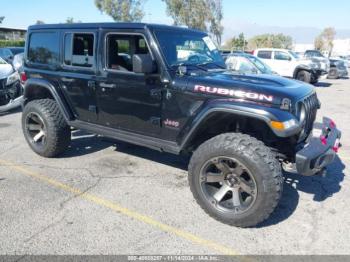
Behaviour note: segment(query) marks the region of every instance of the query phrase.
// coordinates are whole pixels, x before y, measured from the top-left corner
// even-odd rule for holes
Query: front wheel
[[[283,184],[283,178],[280,164],[273,153],[261,142],[254,138],[247,135],[234,133],[227,133],[213,138],[201,145],[194,153],[190,162],[189,169],[189,182],[191,190],[198,204],[212,217],[224,223],[235,226],[242,227],[248,227],[255,226],[269,217],[277,205],[281,196]]]
[[[301,70],[297,73],[296,78],[297,80],[308,83],[311,83],[311,73],[305,70]]]

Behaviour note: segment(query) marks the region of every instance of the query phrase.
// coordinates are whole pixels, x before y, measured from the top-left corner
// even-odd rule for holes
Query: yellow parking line
[[[15,164],[5,160],[0,160],[0,164],[8,167],[30,177],[35,178],[52,186],[79,196],[80,197],[96,204],[102,206],[119,213],[149,225],[151,225],[165,232],[170,233],[199,245],[202,246],[208,247],[221,253],[227,255],[238,255],[238,253],[232,249],[219,244],[209,240],[204,239],[193,234],[177,228],[168,225],[158,221],[152,218],[134,211],[128,209],[117,204],[107,200],[85,192],[85,193],[78,189],[62,183],[43,175],[34,172],[27,169],[22,166]]]

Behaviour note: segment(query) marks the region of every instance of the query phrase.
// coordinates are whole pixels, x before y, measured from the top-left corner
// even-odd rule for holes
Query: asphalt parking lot
[[[124,143],[114,142],[78,131],[74,131],[72,146],[66,154],[57,159],[44,159],[34,154],[26,144],[22,135],[20,121],[21,113],[17,111],[0,115],[0,254],[87,254],[233,254],[350,254],[350,207],[348,203],[350,196],[349,166],[350,162],[350,79],[325,80],[318,84],[317,91],[323,107],[318,115],[320,121],[322,114],[334,119],[343,133],[342,141],[343,145],[338,159],[328,170],[327,177],[303,177],[286,173],[283,197],[277,209],[270,219],[257,228],[241,229],[227,226],[208,217],[194,201],[187,182],[186,159]]]

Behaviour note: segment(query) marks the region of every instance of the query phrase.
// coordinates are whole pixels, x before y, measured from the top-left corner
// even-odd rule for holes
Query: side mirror
[[[132,59],[133,65],[133,72],[136,73],[140,73],[149,74],[155,72],[155,64],[150,54],[136,54],[134,55],[133,56],[133,61]]]

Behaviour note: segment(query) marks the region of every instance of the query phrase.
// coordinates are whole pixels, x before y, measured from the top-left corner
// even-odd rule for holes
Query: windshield
[[[254,56],[247,56],[248,59],[264,74],[273,74],[273,72],[271,68],[266,64],[263,62],[258,58]]]
[[[167,63],[170,67],[182,65],[195,65],[212,64],[216,65],[221,68],[225,67],[224,61],[219,51],[214,43],[209,36],[203,33],[197,33],[182,31],[176,32],[168,30],[156,30],[155,35],[159,43],[162,52],[165,59]]]
[[[304,54],[308,57],[324,57],[321,53],[321,52],[314,50],[316,51],[308,51]]]
[[[296,59],[299,59],[300,58],[299,55],[294,52],[289,50],[288,53]]]

